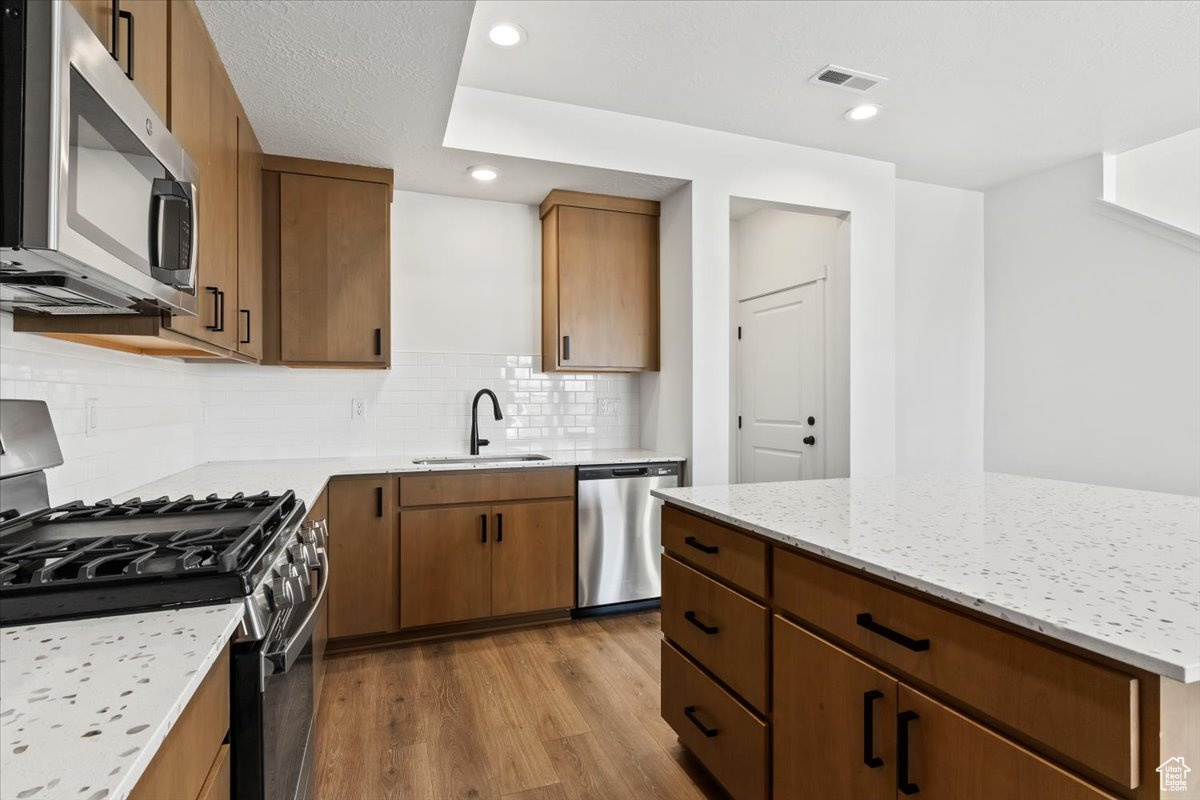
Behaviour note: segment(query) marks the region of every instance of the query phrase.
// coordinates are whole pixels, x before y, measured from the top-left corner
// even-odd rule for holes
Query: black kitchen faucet
[[[480,439],[478,435],[478,407],[481,396],[487,395],[491,399],[494,411],[494,417],[497,422],[503,419],[498,400],[493,391],[485,388],[478,391],[475,396],[472,403],[472,424],[470,436],[470,455],[478,455],[480,447],[489,445],[490,441],[486,439]]]

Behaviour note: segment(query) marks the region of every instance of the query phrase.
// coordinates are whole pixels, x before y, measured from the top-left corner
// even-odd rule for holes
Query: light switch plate
[[[620,406],[619,398],[613,397],[603,397],[598,399],[598,416],[605,417],[612,417],[618,415]]]
[[[85,435],[90,437],[97,433],[98,425],[98,398],[87,398],[85,401]]]
[[[361,421],[365,419],[366,415],[366,403],[365,398],[352,398],[351,407],[351,420],[356,421]]]

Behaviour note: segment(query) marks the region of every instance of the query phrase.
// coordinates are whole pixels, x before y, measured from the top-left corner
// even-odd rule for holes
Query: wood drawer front
[[[678,735],[680,740],[704,765],[735,800],[764,800],[767,796],[767,725],[708,677],[668,642],[662,641],[661,709],[663,717]],[[700,725],[704,726],[712,736],[701,730]]]
[[[197,800],[230,800],[232,791],[231,780],[231,768],[230,749],[229,745],[222,745],[216,759],[212,765],[208,776]]]
[[[997,721],[1125,787],[1136,788],[1138,781],[1137,705],[1138,682],[1135,678],[918,599],[781,548],[774,555],[774,596],[778,606],[877,658],[880,662],[942,691]],[[870,613],[871,623],[915,640],[928,639],[928,650],[915,651],[859,624],[858,616]]]
[[[402,506],[448,505],[564,497],[573,497],[575,493],[575,470],[570,468],[562,469],[522,469],[506,472],[476,472],[465,474],[424,474],[400,477],[400,498]]]
[[[916,714],[902,726],[908,743],[908,780],[919,788],[913,796],[929,800],[1007,800],[1014,797],[1023,800],[1116,800],[1113,796],[1094,787],[996,733],[902,683],[899,687],[897,706],[901,714]]]
[[[661,622],[664,635],[712,672],[762,713],[767,710],[767,641],[770,615],[768,609],[713,580],[668,555],[664,555],[662,561],[662,603]]]
[[[662,510],[662,542],[665,549],[677,557],[712,573],[760,597],[767,595],[767,544],[713,522],[670,506],[664,506]]]
[[[210,670],[155,755],[129,796],[131,800],[161,800],[165,798],[197,798],[205,786],[229,729],[230,707],[230,651],[228,645]]]

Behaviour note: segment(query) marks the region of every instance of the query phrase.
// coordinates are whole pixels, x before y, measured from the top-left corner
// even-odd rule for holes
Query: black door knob
[[[803,443],[807,445],[814,445],[816,441],[815,437],[810,435],[803,438]]]
[[[807,421],[807,425],[811,426],[815,425],[815,421],[816,421],[814,416],[808,416]]]

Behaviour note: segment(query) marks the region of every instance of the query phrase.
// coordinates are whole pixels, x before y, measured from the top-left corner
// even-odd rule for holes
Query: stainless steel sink
[[[539,454],[522,454],[520,455],[492,456],[475,456],[435,457],[414,459],[413,464],[420,465],[465,464],[492,464],[538,462],[551,460],[550,456]]]

